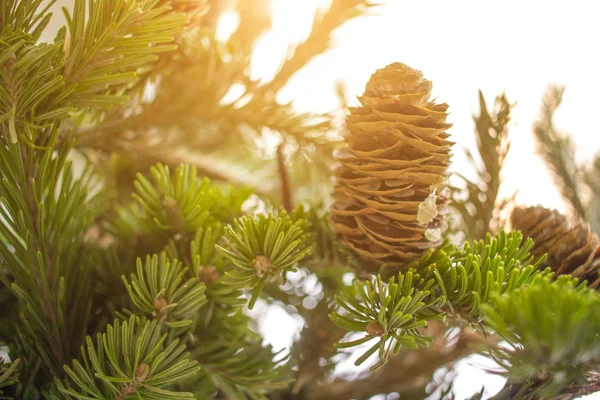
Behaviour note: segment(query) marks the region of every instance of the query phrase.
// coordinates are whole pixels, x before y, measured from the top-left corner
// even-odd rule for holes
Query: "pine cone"
[[[600,281],[598,273],[600,268],[600,249],[598,236],[591,232],[589,225],[580,221],[570,224],[565,217],[555,210],[550,210],[540,206],[523,208],[519,207],[514,210],[511,217],[512,228],[521,231],[525,237],[531,237],[534,241],[534,247],[531,252],[537,259],[547,253],[546,265],[551,267],[558,274],[568,274],[578,278],[587,280],[590,287],[598,287]]]
[[[360,101],[362,107],[352,108],[346,122],[349,133],[346,144],[334,153],[339,165],[334,172],[336,183],[333,194],[334,202],[331,208],[331,223],[344,245],[357,253],[367,263],[365,270],[376,271],[383,263],[391,267],[401,267],[430,248],[439,245],[443,222],[439,212],[447,199],[442,193],[447,177],[446,173],[451,155],[447,131],[451,124],[445,123],[448,105],[429,101],[432,85],[420,72],[400,63],[394,63],[373,74]]]

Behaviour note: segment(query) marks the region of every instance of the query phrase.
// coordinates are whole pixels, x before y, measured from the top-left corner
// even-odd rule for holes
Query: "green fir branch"
[[[252,295],[248,305],[252,309],[267,281],[283,280],[286,272],[295,270],[297,265],[311,250],[304,232],[307,224],[301,220],[294,222],[290,216],[284,212],[278,217],[272,214],[266,215],[249,216],[234,220],[233,225],[225,228],[225,246],[216,245],[220,252],[238,268],[226,272],[227,283],[235,286],[248,287],[252,289]]]
[[[427,346],[432,339],[421,335],[420,328],[427,326],[427,321],[443,318],[442,314],[433,309],[436,304],[444,300],[432,298],[430,290],[435,282],[432,278],[426,282],[410,268],[406,273],[399,273],[397,283],[394,277],[385,285],[380,276],[375,279],[374,283],[355,281],[355,289],[358,295],[353,297],[342,294],[336,297],[338,305],[348,313],[342,314],[335,312],[329,315],[332,321],[343,328],[351,331],[366,332],[365,337],[349,342],[337,343],[337,348],[349,348],[377,339],[379,340],[355,361],[355,365],[360,365],[374,353],[378,351],[380,362],[371,367],[372,371],[383,367],[390,353],[395,355],[402,347],[415,348],[422,346]]]
[[[521,232],[501,233],[495,237],[488,236],[486,240],[465,244],[464,249],[459,251],[447,243],[440,248],[427,253],[419,260],[408,265],[406,270],[398,273],[397,284],[394,276],[387,283],[378,275],[374,281],[355,281],[356,292],[353,296],[347,295],[337,297],[338,310],[329,315],[333,322],[349,331],[366,332],[365,336],[354,341],[338,343],[338,348],[347,348],[360,345],[378,337],[379,341],[357,360],[357,366],[378,350],[380,362],[373,367],[378,368],[385,364],[389,355],[397,353],[402,346],[414,347],[427,345],[432,339],[423,336],[418,328],[426,327],[429,320],[442,319],[446,315],[477,325],[481,324],[481,306],[490,302],[495,295],[506,293],[531,284],[542,278],[546,279],[551,276],[550,270],[539,271],[543,259],[533,264],[529,251],[533,245],[530,239],[524,242]]]
[[[553,282],[542,278],[527,286],[514,290],[510,294],[496,295],[490,303],[483,306],[484,322],[506,341],[508,345],[501,345],[486,352],[505,368],[508,379],[507,388],[497,398],[508,398],[506,393],[510,391],[513,397],[517,391],[522,392],[523,398],[539,399],[559,393],[574,386],[587,386],[586,374],[597,367],[600,361],[600,344],[596,335],[600,330],[600,295],[571,277],[560,276]]]
[[[10,26],[13,30],[25,33],[30,34],[34,42],[38,41],[42,33],[48,24],[52,16],[49,12],[50,8],[55,4],[57,0],[31,0],[27,1],[19,0],[5,0],[0,5],[0,32],[4,31],[6,27]]]
[[[182,32],[187,22],[185,15],[173,12],[169,5],[157,0],[138,0],[134,1],[118,0],[76,0],[72,15],[64,8],[69,35],[64,74],[68,86],[74,88],[67,103],[78,108],[97,108],[104,109],[127,100],[127,89],[140,79],[158,59],[159,54],[176,50],[174,37]]]
[[[202,180],[198,178],[196,169],[187,165],[181,165],[175,170],[173,178],[170,174],[169,168],[161,164],[151,167],[152,182],[140,173],[134,183],[136,191],[133,196],[138,203],[146,212],[148,222],[146,226],[150,227],[152,222],[156,229],[174,233],[178,232],[183,233],[194,231],[210,220],[211,216],[210,208],[215,204],[217,195],[207,178]]]
[[[212,342],[201,344],[192,351],[192,358],[197,359],[205,374],[209,376],[214,385],[225,395],[233,399],[268,400],[267,393],[287,387],[292,381],[284,365],[288,358],[282,358],[280,353],[273,353],[270,346],[263,346],[259,343],[250,345],[239,342]],[[274,362],[274,358],[279,360]]]
[[[72,399],[125,399],[134,397],[147,399],[193,399],[192,393],[179,392],[171,390],[179,380],[184,380],[197,374],[200,368],[195,361],[191,361],[184,345],[178,344],[177,340],[167,343],[166,339],[167,335],[162,333],[160,326],[156,321],[141,322],[133,315],[126,321],[117,320],[106,328],[106,333],[98,334],[95,342],[88,335],[85,346],[81,350],[81,361],[74,360],[72,366],[64,366],[69,378],[66,382],[56,381],[57,388],[50,397],[51,400]]]
[[[122,278],[129,292],[132,302],[139,312],[149,314],[163,324],[170,328],[179,328],[190,329],[200,309],[206,305],[205,285],[194,277],[189,278],[186,269],[175,259],[169,260],[164,252],[159,256],[155,255],[146,257],[145,264],[141,259],[137,260],[136,274],[132,274],[129,280],[124,276]]]

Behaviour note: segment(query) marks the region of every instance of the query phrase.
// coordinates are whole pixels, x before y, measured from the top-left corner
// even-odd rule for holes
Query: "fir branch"
[[[387,284],[378,275],[373,284],[369,281],[355,281],[356,294],[352,296],[341,296],[337,298],[339,308],[329,316],[336,324],[350,331],[367,333],[364,337],[353,341],[337,344],[338,348],[354,347],[374,339],[380,340],[356,361],[357,366],[378,350],[380,362],[373,368],[379,368],[386,362],[390,353],[397,353],[402,346],[426,345],[432,340],[422,336],[418,329],[427,325],[427,321],[442,318],[443,314],[455,317],[473,324],[481,324],[481,306],[490,302],[494,295],[508,293],[518,288],[537,282],[538,276],[547,279],[551,274],[550,270],[538,271],[545,257],[532,264],[533,257],[528,253],[532,246],[531,238],[522,244],[523,237],[520,232],[502,233],[493,238],[488,235],[486,241],[467,243],[462,251],[458,251],[448,244],[437,250],[428,252],[420,259],[408,265],[404,271],[398,273],[398,285],[393,277]]]
[[[334,323],[348,330],[362,332],[366,332],[365,337],[349,342],[337,343],[336,348],[350,348],[378,338],[377,342],[373,345],[360,357],[356,360],[355,365],[359,365],[377,351],[381,362],[371,367],[371,372],[384,366],[390,353],[396,354],[401,347],[414,348],[428,345],[432,339],[421,336],[420,329],[427,325],[427,321],[443,318],[441,314],[431,310],[439,300],[430,298],[431,289],[434,284],[433,278],[426,282],[412,270],[408,270],[405,274],[399,273],[398,278],[398,284],[393,277],[386,286],[379,275],[373,284],[369,281],[363,282],[355,281],[355,289],[359,296],[353,297],[343,295],[336,297],[339,306],[348,312],[348,315],[333,313],[329,315]]]
[[[242,342],[211,342],[202,344],[192,351],[192,357],[198,361],[203,370],[224,395],[236,399],[245,399],[268,400],[266,394],[275,390],[285,388],[290,384],[291,380],[284,366],[287,359],[279,357],[280,353],[273,353],[270,347],[259,344],[248,345]],[[273,359],[281,358],[276,363]]]
[[[90,259],[84,248],[84,234],[92,224],[96,213],[102,211],[103,206],[96,202],[100,197],[101,192],[94,196],[88,194],[95,181],[93,171],[86,167],[79,176],[75,176],[71,163],[66,159],[70,147],[64,147],[58,152],[52,151],[59,133],[54,129],[35,130],[26,126],[25,133],[18,138],[36,137],[36,146],[23,143],[12,144],[5,141],[0,144],[0,167],[3,172],[3,178],[0,182],[0,196],[3,206],[0,210],[0,229],[8,244],[0,247],[1,260],[11,274],[10,278],[3,276],[5,282],[19,301],[22,308],[20,344],[28,354],[41,358],[48,372],[58,376],[63,361],[72,355],[85,331],[90,312],[91,300],[89,296],[91,282],[87,268],[82,268]]]
[[[512,392],[511,399],[517,390],[525,398],[543,398],[557,394],[570,387],[590,384],[584,379],[587,372],[598,365],[600,358],[600,347],[596,334],[600,328],[600,316],[599,312],[600,296],[597,292],[580,285],[576,279],[561,275],[554,282],[544,279],[538,279],[532,285],[515,290],[508,295],[496,295],[490,303],[483,306],[485,323],[497,332],[509,344],[490,349],[489,354],[504,368],[509,379],[506,389],[497,396],[498,399],[506,398],[506,392]]]
[[[474,116],[478,155],[484,165],[480,166],[471,152],[465,149],[467,157],[472,167],[477,173],[477,179],[473,182],[458,174],[466,184],[466,189],[454,191],[452,205],[460,214],[467,239],[483,239],[492,227],[495,212],[498,208],[498,195],[501,182],[501,173],[504,162],[510,148],[508,125],[510,121],[510,114],[514,105],[509,102],[504,94],[496,97],[494,109],[490,111],[487,106],[483,94],[479,91],[480,112],[478,116]]]
[[[137,260],[136,274],[132,274],[129,280],[124,276],[122,278],[129,292],[132,302],[138,310],[151,315],[169,328],[183,328],[187,330],[191,327],[198,312],[207,302],[204,292],[206,288],[204,284],[194,277],[184,280],[187,271],[183,267],[179,261],[167,259],[166,254],[162,252],[161,256],[147,256],[144,264],[141,259]]]
[[[37,42],[41,35],[51,19],[50,8],[55,4],[57,0],[31,0],[27,1],[23,0],[4,0],[0,5],[0,32],[4,31],[7,26],[14,30],[30,34],[34,42]]]
[[[62,43],[50,44],[36,44],[32,37],[21,32],[15,32],[9,27],[0,33],[0,111],[0,126],[2,130],[2,134],[8,136],[12,143],[16,142],[22,134],[21,140],[30,143],[35,142],[37,138],[31,136],[41,130],[37,129],[25,129],[24,126],[42,126],[67,117],[70,107],[53,107],[49,103],[52,97],[65,91],[64,79],[59,73],[63,62]],[[26,131],[30,136],[23,136]]]
[[[331,45],[332,36],[335,30],[350,20],[366,14],[375,5],[368,0],[333,0],[329,8],[325,11],[318,12],[315,16],[310,34],[306,40],[293,49],[291,49],[287,58],[273,79],[264,86],[263,90],[276,93],[291,79],[293,75],[305,66],[311,60],[316,56],[325,52]]]
[[[83,148],[90,147],[116,151],[129,151],[133,146],[138,152],[160,139],[163,152],[167,145],[176,151],[184,142],[188,152],[196,152],[234,143],[240,138],[240,129],[250,128],[257,137],[266,128],[297,139],[316,140],[331,128],[330,116],[295,113],[290,104],[278,104],[273,97],[259,91],[257,83],[249,80],[246,75],[248,60],[242,51],[231,44],[219,42],[206,32],[201,31],[197,34],[184,37],[176,56],[161,71],[160,78],[155,87],[151,88],[153,100],[137,104],[133,111],[130,107],[114,109],[107,117],[104,123],[92,128],[84,128],[79,134],[78,146]],[[236,83],[244,85],[242,93],[234,99],[224,99]],[[105,148],[107,136],[111,138],[110,148]],[[222,136],[214,134],[223,132]]]
[[[378,395],[392,393],[398,393],[402,396],[411,399],[422,399],[432,392],[427,390],[431,384],[434,373],[440,369],[472,353],[471,345],[481,342],[481,337],[468,329],[464,329],[457,336],[449,335],[448,331],[454,329],[445,327],[443,323],[432,322],[425,332],[427,336],[434,337],[434,341],[429,347],[416,349],[404,349],[398,354],[388,360],[386,366],[366,376],[357,378],[340,376],[332,381],[311,386],[306,397],[315,400],[342,399],[351,398],[359,400],[366,400]]]
[[[217,194],[211,186],[207,179],[199,180],[196,169],[184,164],[176,169],[172,179],[168,168],[160,163],[150,169],[154,184],[140,173],[134,183],[137,192],[132,196],[147,213],[148,228],[153,221],[155,228],[169,232],[194,232],[211,218],[210,209],[216,201]]]
[[[246,54],[250,54],[258,38],[271,27],[271,17],[269,12],[269,8],[271,4],[271,0],[237,0],[237,10],[240,18],[240,22],[236,30],[232,35],[230,40],[239,43],[239,46],[243,49]]]
[[[278,169],[280,177],[281,182],[283,205],[284,208],[288,213],[292,211],[293,206],[292,201],[292,195],[288,172],[286,164],[286,158],[284,152],[284,145],[282,142],[277,148],[277,157]]]
[[[563,197],[577,216],[586,220],[587,214],[582,201],[580,183],[577,176],[578,170],[575,160],[575,149],[570,137],[563,133],[556,130],[553,120],[554,115],[561,103],[564,91],[564,87],[553,85],[548,88],[544,96],[540,117],[533,127],[534,136],[537,141],[537,150],[552,172],[556,184],[562,192]]]
[[[50,397],[51,400],[91,398],[121,400],[133,395],[146,399],[193,399],[192,393],[178,392],[171,390],[177,381],[189,378],[198,373],[199,368],[195,362],[189,360],[189,354],[185,352],[185,346],[178,344],[177,340],[167,343],[165,335],[161,334],[161,329],[156,321],[140,322],[133,316],[126,321],[115,320],[114,324],[108,326],[105,333],[98,334],[95,343],[89,335],[86,340],[86,346],[81,349],[82,361],[74,360],[72,366],[64,366],[69,378],[66,382],[56,381],[57,388]]]
[[[293,221],[289,215],[283,213],[278,218],[272,214],[253,217],[243,217],[234,221],[233,226],[226,227],[224,240],[227,247],[217,245],[218,250],[238,268],[226,272],[227,283],[232,285],[252,288],[252,295],[248,305],[251,310],[268,280],[283,280],[286,272],[295,270],[296,266],[311,250],[303,230],[307,227],[304,221]]]
[[[79,108],[106,108],[111,105],[118,104],[126,100],[126,89],[140,79],[152,64],[157,61],[160,53],[174,51],[177,47],[173,42],[175,36],[182,32],[187,22],[185,15],[172,12],[170,5],[161,5],[158,0],[127,1],[123,0],[92,0],[86,8],[86,0],[76,0],[72,15],[64,10],[70,35],[69,46],[66,50],[67,54],[63,73],[68,86],[74,88],[67,103]]]

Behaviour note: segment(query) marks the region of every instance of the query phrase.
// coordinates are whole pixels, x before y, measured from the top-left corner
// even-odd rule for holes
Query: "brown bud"
[[[203,282],[207,284],[209,284],[217,280],[219,276],[219,275],[215,267],[211,265],[206,265],[208,266],[200,266],[199,270],[198,271],[198,279]]]
[[[156,309],[160,314],[166,306],[167,308],[168,303],[166,299],[164,297],[160,296],[155,299],[154,305]]]
[[[145,363],[139,365],[136,369],[135,374],[136,381],[141,382],[145,381],[148,377],[151,371],[151,369],[149,365]]]
[[[266,255],[260,254],[255,257],[253,264],[253,267],[256,272],[256,273],[259,278],[269,271],[272,265],[271,261]]]
[[[380,323],[376,322],[369,322],[367,325],[365,330],[369,335],[374,336],[381,337],[385,335],[385,331],[383,326]]]

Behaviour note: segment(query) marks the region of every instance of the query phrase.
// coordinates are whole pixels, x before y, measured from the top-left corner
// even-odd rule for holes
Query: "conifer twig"
[[[324,12],[319,12],[315,16],[312,28],[308,38],[293,49],[290,50],[290,54],[272,81],[265,85],[266,90],[276,93],[289,81],[292,76],[306,65],[311,60],[316,56],[323,53],[330,47],[333,32],[339,27],[349,20],[365,14],[374,4],[367,0],[333,0],[328,10]]]
[[[277,148],[277,156],[278,170],[281,182],[282,200],[284,208],[287,212],[291,212],[293,205],[292,193],[289,176],[288,170],[286,164],[286,160],[284,152],[284,143],[281,143]]]
[[[494,109],[489,111],[483,95],[479,90],[480,114],[473,117],[476,129],[477,152],[482,165],[475,159],[475,157],[469,150],[465,149],[466,155],[471,165],[477,174],[477,179],[473,182],[460,174],[456,174],[467,184],[465,189],[455,189],[452,203],[454,208],[460,213],[466,234],[468,239],[483,239],[493,224],[496,211],[501,208],[498,204],[498,196],[501,183],[501,172],[510,147],[508,125],[513,104],[509,102],[504,94],[496,97]],[[476,211],[472,215],[472,210]]]
[[[587,219],[587,214],[581,198],[580,189],[580,183],[577,176],[578,170],[575,160],[575,151],[574,146],[569,136],[555,129],[553,120],[554,115],[561,103],[565,87],[551,84],[545,93],[539,119],[534,123],[533,130],[534,137],[537,141],[537,151],[543,159],[552,172],[554,180],[571,208],[581,219]]]

